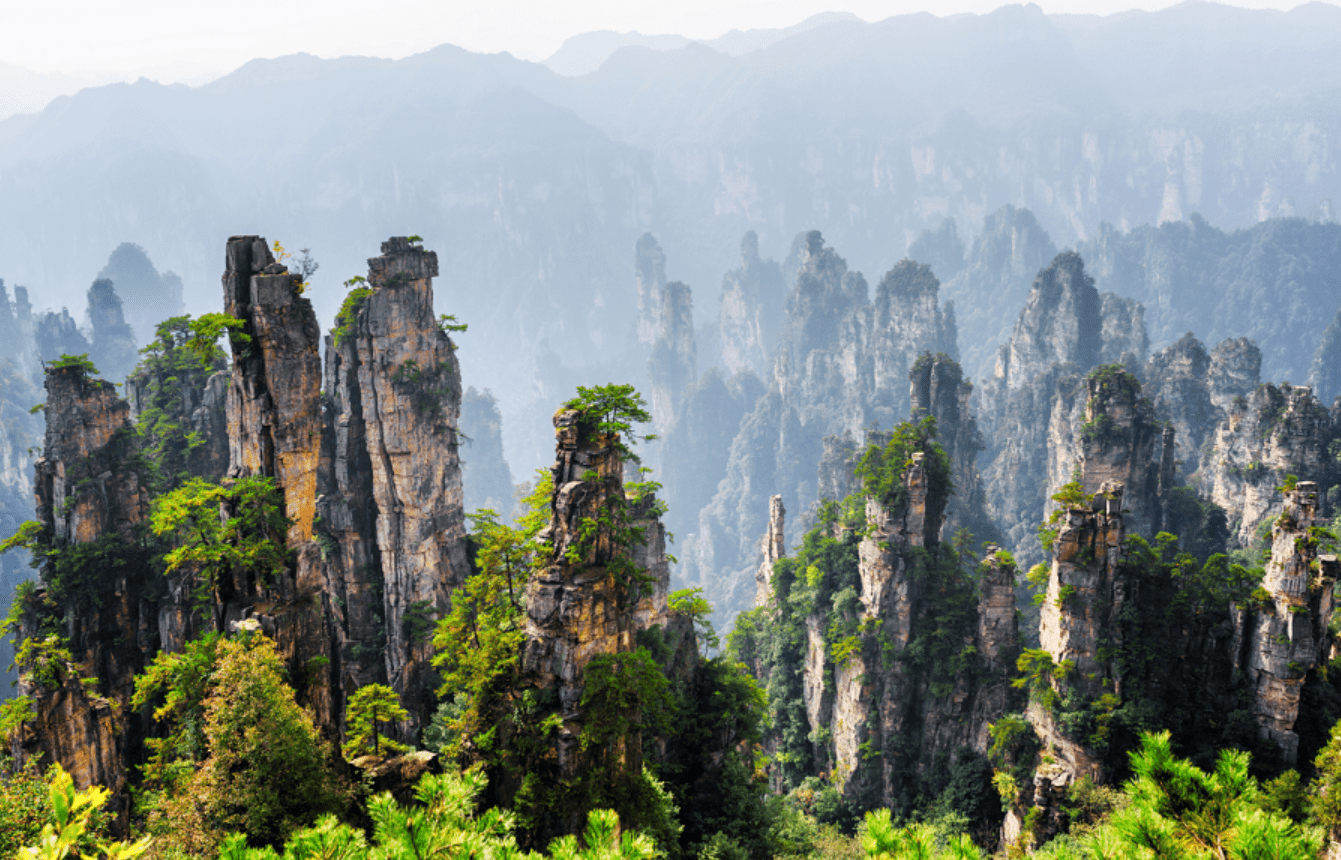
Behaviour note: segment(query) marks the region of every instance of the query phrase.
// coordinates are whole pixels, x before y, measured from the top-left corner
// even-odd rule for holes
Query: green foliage
[[[861,844],[866,860],[980,860],[983,856],[967,834],[960,833],[947,838],[930,824],[920,823],[898,828],[892,821],[890,809],[880,809],[866,814]]]
[[[0,703],[0,738],[7,740],[13,740],[19,733],[25,723],[33,720],[36,716],[31,697],[25,696],[16,696]]]
[[[333,342],[337,348],[343,345],[345,339],[349,336],[357,322],[359,314],[368,297],[372,295],[375,290],[360,285],[367,282],[362,276],[355,276],[343,284],[350,290],[336,315],[336,324],[332,331]]]
[[[48,818],[49,778],[54,774],[54,770],[44,777],[35,757],[29,757],[20,768],[6,755],[0,758],[0,857],[16,857],[21,847],[35,842]]]
[[[447,334],[459,332],[463,333],[468,330],[468,324],[458,322],[456,315],[442,314],[439,318],[438,326],[440,331]]]
[[[578,411],[581,415],[578,422],[581,433],[588,438],[593,434],[603,437],[618,450],[626,461],[640,462],[640,458],[629,446],[640,441],[653,441],[657,436],[650,434],[639,435],[634,429],[634,424],[650,422],[652,417],[643,398],[632,385],[612,384],[591,387],[577,386],[577,396],[564,402],[563,408]]]
[[[1021,672],[1021,676],[1011,682],[1016,689],[1027,689],[1032,697],[1049,710],[1055,710],[1061,700],[1053,682],[1065,678],[1071,668],[1071,661],[1065,661],[1061,664],[1055,664],[1051,654],[1043,649],[1026,649],[1022,651],[1017,660],[1017,670]]]
[[[436,652],[432,663],[443,676],[441,694],[464,697],[465,703],[441,728],[440,735],[455,739],[447,751],[451,755],[464,755],[467,743],[488,760],[495,761],[492,751],[477,742],[502,721],[529,719],[531,708],[518,689],[519,657],[525,637],[523,597],[531,576],[546,564],[553,550],[539,537],[547,522],[553,480],[548,470],[540,470],[533,491],[522,501],[523,514],[516,528],[501,522],[493,511],[485,509],[470,515],[475,570],[453,597],[450,614],[439,622],[432,642]]]
[[[184,572],[196,578],[195,593],[198,602],[208,600],[216,583],[226,574],[246,575],[268,585],[285,571],[290,558],[290,552],[285,543],[285,534],[291,522],[284,512],[283,494],[270,477],[252,477],[225,480],[220,486],[195,477],[178,488],[155,499],[150,516],[150,525],[155,535],[171,538],[175,545],[165,556],[166,572]]]
[[[150,486],[158,493],[169,491],[190,478],[193,454],[207,443],[189,423],[187,413],[201,402],[210,376],[226,367],[224,353],[216,345],[217,338],[225,331],[240,348],[251,340],[241,329],[243,322],[225,314],[207,314],[194,321],[189,315],[173,317],[158,324],[155,339],[140,351],[142,359],[129,380],[139,391],[140,412],[137,421],[146,460],[152,466]]]
[[[57,359],[46,365],[48,370],[65,371],[70,371],[79,376],[88,377],[97,376],[99,372],[87,353],[75,355],[63,354]]]
[[[1143,735],[1140,750],[1130,756],[1134,778],[1125,788],[1123,801],[1107,820],[1081,840],[1081,846],[1099,857],[1240,858],[1317,858],[1324,840],[1319,830],[1296,825],[1287,815],[1262,811],[1258,805],[1259,787],[1249,772],[1248,753],[1223,749],[1210,773],[1172,755],[1168,733]]]
[[[390,687],[379,684],[371,684],[360,688],[349,700],[346,711],[347,732],[349,739],[342,748],[345,758],[351,761],[361,755],[379,755],[409,751],[410,747],[380,733],[378,724],[405,720],[409,712],[401,705],[399,697]]]
[[[212,846],[228,831],[241,830],[255,843],[279,844],[297,828],[311,824],[319,815],[339,810],[344,802],[328,765],[330,754],[307,713],[296,705],[293,692],[283,680],[283,665],[272,641],[255,632],[236,639],[218,639],[215,667],[204,703],[204,734],[210,754],[174,796],[164,800],[149,818],[150,830],[169,839],[191,840],[177,847],[195,851]]]
[[[584,674],[585,684],[581,702],[585,718],[580,740],[582,749],[597,748],[608,752],[619,739],[647,730],[654,736],[668,730],[670,717],[675,703],[669,692],[669,683],[645,647],[631,652],[598,655],[587,664]]]
[[[181,652],[160,651],[142,673],[136,677],[130,706],[137,710],[153,705],[152,718],[158,725],[158,735],[145,740],[151,756],[141,770],[147,790],[175,792],[206,757],[208,744],[204,729],[205,701],[213,681],[218,654],[219,634],[210,633],[201,638],[187,643]]]
[[[544,855],[520,849],[513,833],[516,825],[513,815],[495,808],[477,815],[476,808],[487,781],[480,771],[423,776],[415,788],[415,806],[399,805],[389,792],[372,799],[367,810],[373,825],[370,839],[363,831],[327,815],[311,827],[296,831],[287,841],[282,854],[271,847],[251,848],[244,833],[231,834],[223,843],[218,860],[427,860],[433,858],[460,860],[543,860]],[[621,836],[619,817],[609,809],[591,812],[580,843],[575,835],[556,840],[548,847],[551,860],[653,860],[657,855],[656,844],[645,835],[625,830]]]
[[[703,595],[703,590],[700,586],[673,591],[668,598],[668,605],[672,613],[689,617],[708,648],[714,650],[721,646],[710,620],[713,608]]]
[[[35,841],[18,850],[18,860],[63,860],[74,857],[99,858],[106,860],[133,860],[149,848],[153,839],[146,837],[134,843],[94,841],[91,837],[95,830],[94,817],[110,796],[110,790],[99,786],[92,786],[82,791],[76,791],[71,776],[56,764],[49,782],[48,806],[49,815]]]
[[[1038,534],[1045,554],[1051,554],[1057,537],[1060,532],[1061,522],[1069,510],[1086,506],[1087,500],[1082,484],[1074,480],[1065,484],[1050,498],[1059,504],[1038,528]]]
[[[188,322],[189,336],[183,345],[195,356],[201,368],[211,368],[216,364],[219,351],[217,345],[218,338],[226,334],[234,348],[241,348],[252,342],[251,337],[245,333],[245,321],[231,315],[223,313],[211,312],[202,315],[195,320]],[[166,324],[160,324],[160,333]],[[173,319],[190,319],[186,317]]]
[[[865,495],[876,499],[887,509],[896,509],[905,504],[907,498],[906,473],[913,463],[913,453],[922,453],[928,482],[928,507],[942,507],[952,490],[951,469],[948,457],[936,441],[936,425],[934,417],[928,416],[916,423],[903,422],[893,430],[888,441],[883,447],[873,445],[865,451],[857,465],[856,476],[861,482]]]

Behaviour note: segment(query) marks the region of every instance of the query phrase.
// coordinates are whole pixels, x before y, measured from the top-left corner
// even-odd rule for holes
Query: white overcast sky
[[[228,72],[250,59],[305,52],[324,57],[366,55],[399,58],[448,42],[479,52],[509,51],[516,56],[539,60],[553,53],[567,37],[592,30],[638,31],[645,34],[677,33],[694,38],[711,38],[733,29],[789,26],[821,11],[849,11],[868,21],[923,10],[942,15],[964,12],[987,12],[1003,4],[996,0],[631,0],[240,0],[0,0],[0,61],[42,72],[73,74],[145,74],[165,80],[190,75],[190,69]],[[1089,12],[1107,14],[1132,8],[1159,9],[1173,4],[1164,0],[1042,0],[1046,12]],[[1232,5],[1289,9],[1299,0],[1236,0]]]

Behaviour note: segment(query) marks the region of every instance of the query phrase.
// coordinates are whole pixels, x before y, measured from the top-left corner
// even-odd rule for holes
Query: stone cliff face
[[[988,464],[984,471],[988,510],[1004,532],[1006,544],[1023,560],[1038,557],[1034,532],[1050,492],[1049,462],[1059,459],[1055,451],[1066,442],[1067,434],[1050,431],[1057,393],[1074,391],[1074,382],[1058,385],[1068,377],[1073,379],[1093,367],[1102,353],[1101,299],[1079,256],[1069,251],[1058,256],[1036,278],[1009,342],[1000,347],[994,374],[981,387],[977,411],[990,447],[985,453]],[[1063,414],[1077,405],[1074,400],[1061,404]]]
[[[226,310],[244,323],[229,373],[170,381],[180,392],[173,417],[201,431],[204,455],[187,463],[187,473],[212,478],[262,477],[274,480],[292,524],[284,538],[293,554],[288,570],[265,582],[240,569],[220,573],[206,605],[198,607],[187,573],[164,577],[137,538],[149,504],[130,407],[107,382],[87,379],[75,368],[48,371],[47,442],[37,470],[38,518],[67,561],[44,571],[43,586],[24,614],[25,638],[63,635],[71,655],[71,670],[45,686],[28,682],[40,720],[29,751],[45,750],[75,772],[82,785],[94,780],[120,790],[127,768],[139,761],[148,717],[127,712],[133,677],[160,649],[176,650],[203,631],[232,629],[241,619],[253,619],[276,643],[318,725],[334,738],[341,733],[346,697],[364,683],[390,683],[412,714],[398,731],[417,732],[437,702],[426,633],[467,573],[456,428],[461,389],[452,343],[433,315],[431,278],[436,274],[436,258],[401,239],[391,239],[370,265],[369,290],[327,355],[326,392],[323,396],[316,320],[296,278],[275,262],[260,236],[230,239],[223,282]],[[130,377],[129,397],[142,408],[158,381],[146,373]],[[76,672],[98,683],[68,680]]]
[[[1341,308],[1338,312],[1324,333],[1318,348],[1314,355],[1309,376],[1309,384],[1323,405],[1330,405],[1341,393]]]
[[[1189,333],[1172,345],[1152,355],[1143,370],[1135,369],[1143,378],[1143,390],[1152,402],[1156,414],[1172,424],[1176,432],[1176,456],[1181,466],[1180,472],[1185,476],[1195,473],[1199,468],[1202,447],[1221,415],[1212,400],[1209,379],[1211,359],[1201,342]]]
[[[928,415],[936,420],[937,438],[949,457],[955,490],[947,505],[943,534],[951,537],[961,528],[968,528],[978,541],[997,539],[996,527],[986,513],[984,487],[977,465],[978,454],[984,446],[970,403],[972,385],[963,375],[958,363],[943,354],[932,356],[928,354],[916,361],[909,375],[911,415],[914,421]],[[842,492],[820,497],[839,499],[845,497],[852,489],[845,486]]]
[[[33,326],[36,355],[42,360],[48,362],[53,361],[64,354],[74,355],[87,354],[91,351],[88,341],[80,331],[76,322],[65,308],[58,313],[52,312],[41,313],[35,317]],[[37,378],[40,383],[40,371]]]
[[[576,410],[564,410],[555,415],[556,443],[550,523],[540,536],[552,547],[549,564],[532,578],[527,588],[525,632],[521,658],[523,686],[555,698],[562,725],[552,738],[554,777],[565,782],[577,781],[603,751],[583,749],[580,740],[585,715],[582,706],[586,668],[595,657],[634,651],[637,631],[670,622],[667,604],[669,565],[665,555],[665,533],[658,519],[640,517],[637,509],[625,508],[624,465],[617,437],[596,433]],[[608,528],[587,537],[584,525],[607,513],[618,518],[622,510],[644,530],[641,545],[624,548]],[[620,751],[623,769],[639,772],[644,754],[639,737],[626,738]],[[568,820],[549,823],[555,834],[580,830],[583,816],[575,812]],[[644,585],[636,581],[638,573],[649,578]]]
[[[52,636],[62,637],[70,659],[52,658],[56,673],[25,672],[18,692],[33,699],[36,718],[24,746],[27,754],[45,751],[66,767],[79,785],[104,784],[119,795],[113,813],[124,814],[127,808],[123,791],[132,753],[140,735],[121,708],[128,699],[134,677],[158,649],[157,624],[150,608],[165,590],[143,571],[150,561],[138,534],[148,510],[149,495],[131,458],[137,445],[128,407],[111,383],[89,379],[79,367],[47,370],[47,429],[43,454],[36,464],[35,490],[38,522],[55,545],[68,547],[73,557],[28,600],[18,638],[57,642]]]
[[[423,622],[448,610],[451,593],[468,575],[458,447],[458,421],[462,392],[454,345],[433,314],[432,278],[438,274],[436,256],[398,238],[383,243],[381,256],[369,260],[369,293],[347,330],[328,340],[325,389],[331,397],[326,425],[330,430],[329,467],[323,467],[317,508],[327,540],[326,590],[346,672],[338,682],[347,691],[385,676],[420,721],[430,715],[435,696],[429,660],[431,649]]]
[[[885,275],[870,302],[864,278],[851,271],[817,231],[809,232],[798,249],[800,264],[787,305],[788,319],[768,390],[741,422],[717,493],[699,514],[696,530],[683,544],[682,574],[689,582],[703,585],[720,613],[729,614],[748,607],[753,596],[757,538],[764,530],[769,496],[781,494],[791,509],[805,511],[817,498],[816,463],[820,461],[824,436],[844,434],[860,439],[870,427],[891,427],[909,414],[907,379],[910,368],[923,352],[955,354],[953,321],[937,304],[939,284],[928,268],[905,260]]]
[[[760,376],[767,375],[771,368],[773,355],[785,321],[784,314],[786,287],[779,264],[772,260],[762,260],[759,255],[757,234],[749,230],[741,240],[741,267],[724,274],[719,306],[718,329],[721,345],[721,361],[728,377],[745,370]]]
[[[829,771],[855,809],[884,805],[903,808],[919,790],[933,763],[957,762],[966,754],[984,754],[990,741],[988,725],[1006,712],[1012,698],[1008,681],[1018,648],[1014,592],[1015,568],[1008,556],[992,551],[984,562],[975,597],[940,542],[947,495],[928,474],[924,452],[914,452],[903,476],[902,500],[890,507],[871,497],[864,502],[868,534],[857,544],[856,601],[853,609],[840,608],[842,597],[805,618],[806,643],[801,685],[817,771]],[[955,616],[964,626],[951,634],[956,646],[976,655],[975,670],[946,674],[948,653],[928,662],[917,655],[935,647],[928,638],[943,623],[950,599],[971,601],[967,616]],[[763,567],[760,572],[760,598],[773,597],[766,585],[777,562],[773,549],[780,540],[780,501],[776,497]],[[831,627],[844,624],[856,632],[848,639],[832,643]]]
[[[1328,630],[1333,610],[1333,589],[1341,570],[1335,556],[1318,554],[1318,538],[1308,530],[1321,522],[1317,484],[1300,481],[1296,487],[1285,492],[1284,510],[1272,526],[1271,556],[1266,566],[1262,587],[1270,594],[1270,601],[1236,610],[1235,651],[1242,654],[1241,672],[1252,695],[1252,710],[1260,736],[1279,745],[1286,767],[1293,767],[1298,760],[1299,737],[1294,728],[1299,715],[1301,695],[1308,675],[1328,660],[1331,643]]]
[[[1011,319],[1016,317],[1021,302],[1027,299],[1032,278],[1056,256],[1057,249],[1030,210],[1006,206],[987,216],[982,231],[974,241],[962,270],[954,276],[937,270],[937,274],[946,281],[943,290],[945,298],[955,302],[959,326],[962,333],[964,365],[969,376],[979,379],[990,378],[993,368],[993,359],[999,347],[1011,338]]]
[[[637,301],[637,314],[635,326],[635,342],[649,349],[656,339],[659,327],[662,302],[662,292],[666,286],[665,268],[666,258],[655,238],[649,233],[645,233],[637,242],[635,248],[635,262]]]
[[[115,380],[123,380],[134,368],[138,360],[138,349],[132,329],[124,320],[121,303],[110,280],[98,280],[93,283],[88,292],[88,313],[93,335],[90,356],[105,377]]]
[[[1335,416],[1322,405],[1308,388],[1266,383],[1247,395],[1234,398],[1214,431],[1198,483],[1200,494],[1222,507],[1228,516],[1232,538],[1243,548],[1253,545],[1265,522],[1282,511],[1285,500],[1278,488],[1289,474],[1314,480],[1326,488],[1341,481],[1334,458],[1327,453],[1341,433]]]
[[[653,421],[659,433],[664,433],[672,426],[696,380],[697,374],[697,350],[693,320],[692,290],[681,282],[673,282],[663,287],[657,331],[648,363],[649,378],[651,382],[650,397]]]

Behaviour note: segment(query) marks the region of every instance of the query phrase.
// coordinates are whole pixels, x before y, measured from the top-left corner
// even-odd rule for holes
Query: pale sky
[[[479,52],[507,51],[533,61],[551,55],[568,36],[593,30],[637,31],[644,34],[677,33],[694,38],[712,38],[732,29],[786,27],[822,11],[849,11],[868,21],[921,10],[943,15],[964,12],[987,12],[1003,4],[996,0],[640,0],[249,0],[0,0],[0,61],[47,73],[145,75],[166,81],[191,76],[191,71],[228,72],[250,59],[305,52],[323,57],[366,55],[399,58],[448,42]],[[1159,9],[1174,4],[1166,0],[1042,0],[1046,12],[1090,12],[1107,14],[1132,8]],[[1238,0],[1232,5],[1284,9],[1297,5],[1298,0]]]

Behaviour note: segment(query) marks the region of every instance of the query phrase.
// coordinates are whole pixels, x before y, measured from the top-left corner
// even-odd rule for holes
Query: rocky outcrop
[[[320,452],[323,464],[317,507],[325,556],[323,590],[340,650],[338,686],[345,691],[386,678],[412,712],[412,730],[428,717],[435,702],[435,682],[429,665],[431,620],[449,609],[450,595],[468,574],[457,428],[462,392],[455,348],[434,314],[432,280],[437,274],[436,256],[398,237],[382,244],[382,255],[369,260],[369,289],[347,326],[327,341],[325,388],[331,399],[325,420],[331,447]]]
[[[757,538],[765,530],[769,496],[782,495],[790,509],[804,511],[818,498],[815,464],[820,462],[824,436],[846,434],[861,440],[869,427],[891,427],[909,414],[907,373],[922,352],[955,354],[953,321],[938,306],[939,283],[927,267],[904,260],[887,273],[869,302],[864,277],[848,270],[845,262],[814,230],[803,237],[802,260],[787,305],[788,319],[769,388],[742,421],[716,493],[699,514],[696,528],[680,554],[684,577],[707,588],[709,599],[725,617],[752,604]]]
[[[653,422],[660,434],[671,428],[697,378],[696,344],[693,320],[692,292],[688,286],[678,281],[667,284],[662,290],[656,335],[648,362],[648,373],[651,383],[650,394]]]
[[[36,464],[35,491],[38,521],[51,546],[67,551],[68,557],[28,599],[23,611],[19,639],[44,641],[52,649],[26,668],[18,692],[32,699],[35,718],[24,749],[28,756],[45,752],[64,765],[80,786],[103,784],[117,793],[113,814],[124,815],[129,800],[122,792],[139,734],[123,712],[133,687],[133,679],[156,651],[159,643],[152,613],[144,610],[164,594],[139,535],[149,507],[149,495],[133,457],[138,445],[128,408],[111,383],[89,378],[81,367],[66,367],[47,370],[47,429],[43,454]]]
[[[1038,273],[1009,342],[1000,347],[994,374],[981,386],[977,410],[989,447],[985,454],[989,464],[984,471],[988,511],[1003,530],[1005,543],[1022,561],[1039,558],[1034,531],[1058,477],[1049,471],[1069,473],[1074,459],[1058,469],[1056,463],[1069,460],[1063,446],[1072,443],[1073,433],[1058,431],[1056,416],[1067,417],[1084,402],[1075,380],[1094,366],[1103,352],[1101,299],[1078,254],[1068,252],[1058,255],[1049,266]],[[1059,393],[1072,399],[1056,404]]]
[[[268,476],[284,489],[286,513],[293,523],[288,536],[291,543],[301,543],[312,539],[321,433],[319,331],[310,301],[300,295],[296,278],[275,260],[262,237],[246,236],[229,238],[223,279],[225,312],[244,322],[248,342],[234,342],[232,372],[227,401],[231,477]]]
[[[755,606],[765,606],[769,604],[772,593],[772,580],[773,565],[786,554],[785,533],[785,509],[782,497],[774,495],[769,501],[769,514],[768,529],[760,543],[762,558],[755,576],[756,586]]]
[[[637,343],[649,349],[656,339],[660,326],[660,316],[662,305],[662,292],[666,286],[665,267],[666,258],[655,238],[649,232],[640,237],[635,246],[635,263],[637,302],[637,313],[635,325],[635,338]]]
[[[297,277],[275,262],[261,237],[231,238],[223,284],[226,310],[243,322],[229,373],[163,380],[147,370],[131,377],[130,396],[144,409],[161,385],[174,389],[174,417],[220,439],[212,474],[206,461],[187,461],[187,471],[212,479],[268,477],[281,492],[290,525],[284,538],[292,554],[286,569],[264,578],[244,568],[218,571],[203,605],[188,570],[166,576],[137,536],[150,500],[137,466],[141,459],[128,405],[109,383],[87,379],[77,366],[48,371],[47,443],[37,471],[38,518],[56,546],[87,546],[47,567],[25,615],[25,637],[62,634],[78,673],[89,679],[84,697],[65,681],[32,690],[42,728],[36,745],[70,768],[93,762],[77,776],[120,789],[126,768],[138,761],[148,716],[126,712],[134,676],[160,649],[176,650],[202,632],[232,630],[245,619],[275,640],[300,698],[329,737],[341,735],[346,696],[365,683],[390,683],[411,714],[395,731],[416,734],[436,704],[436,679],[429,667],[428,632],[467,572],[456,427],[461,392],[453,345],[432,312],[436,258],[402,239],[391,239],[370,263],[369,288],[327,353],[326,396],[322,395],[317,323]],[[92,731],[115,736],[88,740]]]
[[[1278,744],[1286,767],[1293,767],[1298,760],[1299,736],[1294,730],[1299,714],[1301,694],[1309,673],[1329,660],[1330,638],[1328,630],[1333,610],[1333,589],[1341,569],[1335,556],[1318,554],[1319,538],[1314,528],[1321,522],[1317,484],[1303,481],[1285,492],[1284,509],[1272,526],[1270,558],[1261,587],[1269,593],[1269,599],[1236,609],[1236,652],[1244,654],[1241,671],[1252,696],[1252,711],[1260,736]]]
[[[1335,415],[1326,409],[1308,388],[1265,383],[1245,397],[1235,397],[1212,436],[1197,485],[1201,494],[1224,509],[1229,518],[1231,537],[1242,548],[1254,545],[1266,521],[1282,512],[1285,500],[1279,488],[1290,474],[1313,480],[1325,488],[1341,482],[1334,459],[1327,453],[1334,440],[1341,436]]]
[[[59,313],[47,312],[34,317],[34,338],[36,355],[44,362],[51,362],[63,355],[88,355],[91,347],[76,323],[64,307]],[[38,382],[42,381],[39,373]]]
[[[759,255],[757,234],[749,230],[741,240],[741,266],[724,274],[719,304],[718,329],[721,346],[721,361],[728,377],[745,370],[764,377],[771,369],[772,359],[785,322],[784,311],[786,288],[779,265],[774,260],[762,260]]]
[[[1211,401],[1218,409],[1228,410],[1238,397],[1245,397],[1259,387],[1262,358],[1261,352],[1253,341],[1245,337],[1223,339],[1211,352],[1208,380]]]
[[[1163,491],[1171,484],[1177,432],[1155,420],[1154,409],[1135,376],[1116,367],[1106,366],[1086,376],[1085,423],[1079,428],[1081,485],[1087,497],[1104,492],[1104,487],[1124,487],[1123,525],[1127,533],[1151,539],[1163,528]]]
[[[1341,308],[1323,334],[1320,344],[1314,355],[1309,376],[1309,384],[1313,389],[1315,394],[1324,405],[1330,405],[1337,397],[1341,396]]]
[[[491,509],[504,519],[511,517],[514,500],[513,478],[504,454],[501,425],[502,419],[495,399],[489,390],[479,391],[470,386],[462,397],[460,417],[460,434],[463,444],[462,461],[463,508],[467,511]]]
[[[953,277],[937,270],[937,274],[944,280],[943,296],[955,303],[963,348],[963,362],[969,376],[980,380],[991,376],[995,353],[1011,336],[1011,322],[1018,314],[1020,305],[1029,295],[1031,280],[1057,255],[1057,249],[1030,210],[1006,206],[986,216],[982,231],[974,241],[961,271]],[[924,263],[932,262],[918,258],[910,249],[910,255]]]
[[[156,325],[164,319],[182,314],[184,310],[182,280],[172,271],[159,273],[143,247],[126,241],[115,248],[96,278],[111,280],[124,304],[125,321],[133,327],[138,342],[147,343],[153,339]]]
[[[936,421],[937,439],[950,459],[952,477],[955,490],[947,505],[944,534],[952,535],[966,527],[979,543],[998,539],[996,526],[986,512],[984,487],[977,463],[979,452],[985,447],[970,405],[973,386],[963,375],[959,364],[944,354],[925,354],[914,363],[909,375],[911,416],[914,421],[928,415]],[[842,498],[851,490],[850,486],[842,495],[826,496],[830,498]],[[826,457],[830,451],[826,443]]]
[[[586,668],[595,657],[635,651],[638,630],[668,623],[667,594],[670,568],[665,556],[665,532],[656,518],[645,518],[625,500],[623,459],[617,435],[599,433],[580,411],[563,409],[555,417],[556,443],[550,523],[540,536],[550,547],[549,564],[533,576],[527,588],[525,634],[520,663],[525,687],[552,697],[563,724],[550,737],[554,778],[571,783],[583,775],[602,752],[583,748],[580,741],[584,720],[582,704]],[[626,518],[643,530],[639,546],[623,546],[614,529],[605,528],[591,535],[585,525],[605,514],[616,520]],[[644,753],[638,736],[626,737],[620,751],[622,769],[639,772]],[[576,832],[585,816],[574,810],[563,819],[539,824],[542,832]]]
[[[1176,455],[1181,467],[1179,473],[1185,477],[1196,472],[1199,468],[1202,447],[1218,422],[1221,414],[1212,401],[1209,380],[1211,360],[1203,345],[1189,332],[1174,344],[1152,355],[1140,373],[1143,378],[1143,390],[1153,404],[1155,414],[1171,423],[1175,429]]]
[[[974,609],[951,636],[957,648],[980,655],[977,671],[945,674],[949,654],[928,658],[931,631],[945,623],[946,601],[966,599],[965,583],[940,540],[947,494],[926,466],[927,453],[915,451],[903,475],[900,501],[888,506],[869,496],[865,502],[867,532],[859,542],[855,615],[849,618],[840,597],[805,618],[807,641],[803,671],[803,691],[811,735],[815,740],[816,770],[831,770],[835,782],[856,808],[878,805],[906,808],[934,762],[958,761],[968,751],[984,754],[990,741],[988,725],[1007,711],[1011,698],[1009,680],[1017,648],[1013,561],[994,550],[986,559]],[[833,641],[832,628],[842,625],[854,632],[849,638]]]
[[[104,376],[112,380],[124,380],[138,362],[138,347],[131,327],[124,321],[121,302],[114,289],[112,282],[107,280],[98,280],[93,283],[88,292],[88,316],[92,329],[92,340],[90,356]]]
[[[1111,293],[1104,293],[1100,295],[1101,341],[1099,363],[1120,363],[1136,369],[1148,353],[1149,343],[1144,320],[1144,307],[1134,299],[1121,297]]]

